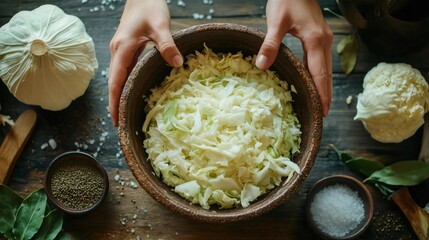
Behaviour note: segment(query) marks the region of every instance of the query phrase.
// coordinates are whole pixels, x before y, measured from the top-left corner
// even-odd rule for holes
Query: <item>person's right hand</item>
[[[170,16],[167,4],[164,0],[127,0],[121,20],[117,30],[110,43],[111,58],[109,72],[109,109],[114,126],[118,126],[118,110],[120,97],[125,83],[131,71],[137,62],[139,56],[146,46],[147,42],[152,41],[160,52],[162,56],[171,66],[178,67],[183,64],[183,58],[176,46],[172,38],[170,30]]]

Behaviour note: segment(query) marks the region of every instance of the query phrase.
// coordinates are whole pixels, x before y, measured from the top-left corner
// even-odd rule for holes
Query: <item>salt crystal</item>
[[[352,100],[353,99],[351,95],[349,95],[346,100],[347,105],[348,104],[351,104]]]
[[[365,211],[364,210],[364,205],[357,192],[342,184],[336,184],[334,185],[325,187],[316,194],[311,205],[310,212],[315,223],[320,230],[334,237],[342,237],[351,231],[355,229],[364,218]]]
[[[118,182],[120,179],[120,175],[118,174],[114,176],[114,180]]]
[[[429,202],[428,202],[425,207],[424,209],[429,215]]]
[[[51,149],[55,150],[57,146],[57,144],[55,140],[53,139],[49,139],[48,141],[49,145],[51,148]]]
[[[138,188],[138,185],[133,181],[130,182],[130,187],[134,189]]]
[[[41,150],[47,149],[46,148],[50,145],[48,143],[43,143],[41,146]]]
[[[196,19],[200,19],[204,18],[204,15],[202,14],[197,13],[193,13],[193,18]]]
[[[181,1],[183,0],[178,0],[177,3],[178,6],[185,7],[186,6],[185,2]]]

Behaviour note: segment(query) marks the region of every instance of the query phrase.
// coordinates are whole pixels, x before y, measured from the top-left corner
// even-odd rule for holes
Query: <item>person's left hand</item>
[[[324,19],[319,5],[316,0],[268,0],[266,8],[267,26],[268,31],[259,52],[256,61],[257,68],[265,69],[269,68],[275,60],[284,36],[289,33],[301,40],[304,52],[304,63],[314,81],[321,100],[323,115],[327,116],[332,98],[332,70],[331,49],[333,38],[332,32]]]

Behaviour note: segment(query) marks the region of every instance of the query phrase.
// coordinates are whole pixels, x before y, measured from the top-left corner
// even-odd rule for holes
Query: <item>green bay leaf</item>
[[[346,166],[350,168],[351,170],[364,175],[368,177],[376,171],[383,169],[385,165],[378,161],[361,157],[358,157],[345,161]]]
[[[19,221],[17,220],[14,225],[13,232],[15,239],[22,240],[26,240],[31,239],[41,226],[43,221],[45,210],[47,203],[47,198],[45,193],[43,189],[38,190],[33,192],[28,196],[24,199],[21,205],[18,210],[16,217]]]
[[[0,233],[9,239],[13,238],[12,230],[15,222],[16,214],[23,200],[22,197],[7,186],[0,183],[0,194],[1,198],[0,203]]]
[[[346,75],[350,74],[354,68],[356,64],[359,50],[359,43],[358,38],[356,33],[352,33],[352,34],[346,36],[341,39],[337,46],[336,50],[340,57],[340,62],[343,70]]]
[[[331,144],[330,146],[334,149],[338,156],[341,161],[345,163],[347,161],[353,158],[351,155],[350,155],[345,151],[339,150],[335,145]]]
[[[50,212],[44,217],[43,222],[39,230],[33,238],[35,240],[54,240],[60,232],[62,230],[63,220],[63,214],[59,210],[55,209],[54,210]]]
[[[380,170],[376,171],[369,176],[365,181],[372,181],[384,183],[389,185],[398,186],[412,186],[416,185],[429,178],[429,164],[424,162],[412,160],[413,161],[400,161],[392,164]]]

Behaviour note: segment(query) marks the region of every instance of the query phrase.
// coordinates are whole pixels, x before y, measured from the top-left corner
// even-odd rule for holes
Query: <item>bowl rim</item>
[[[325,239],[344,240],[348,240],[353,239],[363,234],[370,224],[372,220],[374,212],[374,203],[373,198],[371,193],[365,185],[365,184],[356,178],[348,175],[342,174],[338,174],[334,175],[328,176],[317,181],[310,189],[307,194],[305,205],[305,209],[306,219],[307,223],[313,232]],[[335,184],[342,184],[347,186],[353,190],[353,191],[357,191],[364,204],[364,209],[365,213],[364,218],[358,226],[350,235],[346,234],[345,236],[341,237],[336,237],[324,232],[318,228],[315,224],[311,215],[312,215],[310,210],[311,208],[312,201],[317,193],[324,188],[328,186],[334,185]]]
[[[87,153],[79,151],[67,151],[55,157],[48,166],[45,176],[44,181],[44,189],[50,203],[60,210],[66,213],[74,215],[78,215],[87,213],[92,211],[96,208],[103,203],[107,196],[109,188],[109,181],[107,173],[104,167],[91,155]],[[83,160],[88,163],[95,167],[101,175],[103,179],[104,188],[102,196],[91,206],[83,209],[75,209],[67,207],[60,203],[52,192],[50,186],[50,178],[56,166],[61,165],[62,162],[74,157],[78,157],[79,159]]]
[[[178,207],[169,202],[166,198],[159,196],[159,190],[155,184],[151,182],[149,174],[141,169],[138,160],[135,156],[135,151],[130,147],[130,142],[132,142],[131,135],[136,134],[128,129],[127,123],[127,119],[124,118],[128,104],[127,99],[136,82],[131,79],[139,74],[138,66],[142,66],[154,56],[160,53],[155,47],[148,51],[138,63],[131,73],[125,84],[121,97],[119,107],[119,123],[118,132],[121,148],[127,163],[129,167],[136,179],[146,192],[154,199],[174,212],[178,213],[196,220],[208,222],[229,222],[245,220],[261,215],[277,207],[298,191],[298,186],[301,186],[304,181],[307,177],[316,159],[322,137],[323,121],[320,99],[313,81],[310,75],[300,60],[282,43],[279,50],[279,55],[284,54],[298,73],[307,87],[310,99],[309,99],[311,106],[314,110],[310,116],[314,130],[310,135],[309,144],[310,148],[308,150],[309,154],[306,158],[305,164],[301,167],[306,169],[300,173],[301,176],[293,179],[287,184],[291,187],[278,192],[267,204],[255,205],[253,202],[249,207],[226,210],[215,211],[210,209],[198,214],[184,205]],[[189,36],[189,33],[194,34],[209,30],[210,31],[230,31],[243,33],[252,35],[263,40],[265,35],[262,31],[253,27],[232,23],[206,23],[180,30],[172,35],[175,41],[185,36]],[[166,195],[167,193],[162,190],[161,194]],[[237,209],[244,209],[244,211],[237,211]]]

